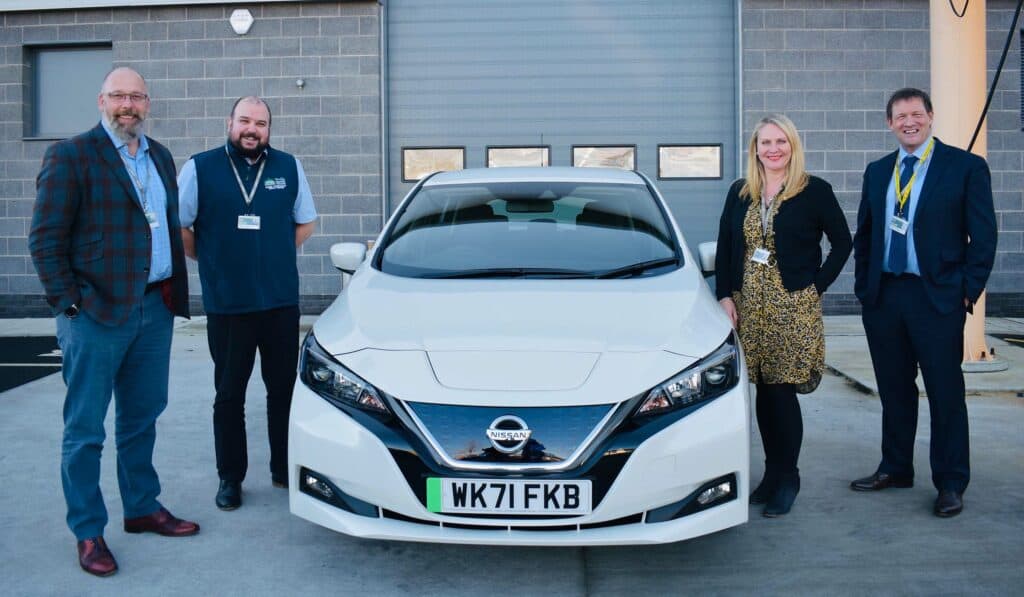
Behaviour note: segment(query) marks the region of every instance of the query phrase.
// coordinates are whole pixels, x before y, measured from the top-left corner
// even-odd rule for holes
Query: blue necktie
[[[889,270],[896,275],[901,275],[907,268],[907,235],[892,231],[890,237]],[[918,159],[915,155],[908,155],[902,161],[903,167],[900,177],[900,189],[907,189],[914,171],[914,166]],[[905,213],[900,216],[909,221],[910,197],[904,206]],[[894,214],[900,215],[899,197],[897,195]]]

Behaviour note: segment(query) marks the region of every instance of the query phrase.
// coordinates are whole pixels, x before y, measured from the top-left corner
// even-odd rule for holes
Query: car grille
[[[410,402],[401,402],[410,414],[412,426],[440,455],[450,465],[456,468],[479,468],[472,465],[530,465],[555,468],[571,464],[599,434],[616,405],[597,405],[562,407],[485,407],[444,405]],[[524,441],[522,448],[511,453],[503,453],[488,439],[487,430],[496,420],[505,416],[514,416],[525,422],[530,432],[530,438]]]

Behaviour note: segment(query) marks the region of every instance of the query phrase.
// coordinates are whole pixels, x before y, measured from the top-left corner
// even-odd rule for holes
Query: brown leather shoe
[[[151,532],[166,536],[177,537],[195,535],[201,530],[197,523],[180,519],[174,516],[162,506],[159,510],[149,515],[124,520],[124,531],[128,533],[136,533]]]
[[[112,575],[117,572],[118,566],[112,554],[109,550],[102,536],[81,540],[77,544],[78,554],[80,567],[85,571],[96,576],[104,577]]]
[[[892,488],[909,488],[913,487],[913,479],[911,478],[897,476],[884,473],[876,472],[870,476],[852,481],[850,485],[851,490],[864,492],[871,491],[877,491]]]

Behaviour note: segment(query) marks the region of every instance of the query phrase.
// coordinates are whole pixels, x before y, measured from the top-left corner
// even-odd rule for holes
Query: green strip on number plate
[[[437,513],[441,512],[442,507],[441,486],[442,481],[441,478],[427,478],[427,507],[428,511]]]

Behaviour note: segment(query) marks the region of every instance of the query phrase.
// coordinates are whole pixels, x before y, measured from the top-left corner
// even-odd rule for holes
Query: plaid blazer
[[[112,326],[124,322],[145,293],[151,258],[151,232],[135,189],[113,144],[102,126],[98,124],[90,131],[54,144],[47,149],[37,181],[37,193],[29,239],[29,248],[48,302],[56,315],[75,303],[96,321]],[[148,137],[150,154],[166,190],[172,267],[170,302],[175,315],[188,317],[187,275],[178,214],[178,194],[173,159],[166,147]]]

